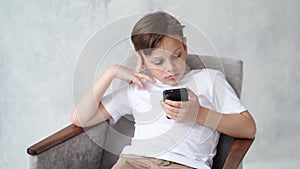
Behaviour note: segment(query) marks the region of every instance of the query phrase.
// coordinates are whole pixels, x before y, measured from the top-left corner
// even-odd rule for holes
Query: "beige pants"
[[[192,169],[192,168],[181,164],[170,161],[160,159],[145,157],[137,156],[133,155],[129,155],[125,154],[127,155],[121,155],[119,159],[112,169]]]

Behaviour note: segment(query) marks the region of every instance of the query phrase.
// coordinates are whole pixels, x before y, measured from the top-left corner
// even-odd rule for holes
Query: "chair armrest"
[[[30,155],[37,155],[57,145],[62,143],[71,138],[80,134],[84,132],[84,129],[76,126],[72,124],[64,128],[50,136],[39,142],[31,146],[27,149],[27,153]]]
[[[33,145],[27,149],[29,156],[29,169],[63,169],[67,168],[78,169],[84,168],[89,169],[94,169],[101,168],[101,162],[103,154],[103,148],[105,143],[108,124],[106,121],[97,125],[88,128],[84,128],[78,127],[74,125],[70,125],[45,139]]]
[[[228,155],[224,164],[223,169],[237,169],[251,145],[253,143],[254,139],[245,139],[235,138],[229,151]]]

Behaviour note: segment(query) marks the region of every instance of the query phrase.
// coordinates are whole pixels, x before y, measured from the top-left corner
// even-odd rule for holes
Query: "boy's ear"
[[[183,39],[183,40],[182,44],[185,51],[187,51],[186,38],[185,36]]]
[[[187,47],[185,43],[182,43],[183,47],[186,52],[187,48]]]

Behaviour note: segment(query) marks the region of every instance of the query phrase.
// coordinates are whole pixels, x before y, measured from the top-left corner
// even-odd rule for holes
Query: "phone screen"
[[[163,100],[165,101],[166,99],[174,101],[188,101],[188,93],[186,88],[177,88],[179,89],[175,89],[165,90],[163,92]]]

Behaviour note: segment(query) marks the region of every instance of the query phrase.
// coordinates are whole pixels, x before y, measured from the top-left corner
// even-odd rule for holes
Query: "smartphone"
[[[188,101],[188,93],[186,88],[177,88],[179,89],[175,89],[165,90],[163,92],[163,100],[165,101],[166,99],[174,101]]]
[[[186,88],[177,88],[179,89],[175,89],[165,90],[163,92],[163,101],[167,100],[166,99],[174,101],[188,101],[188,93]],[[166,117],[169,119],[171,119],[168,116]]]

